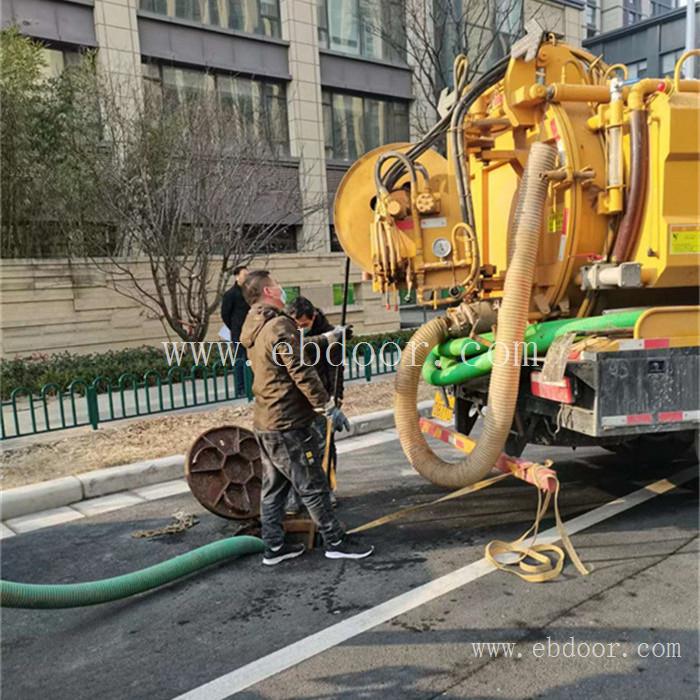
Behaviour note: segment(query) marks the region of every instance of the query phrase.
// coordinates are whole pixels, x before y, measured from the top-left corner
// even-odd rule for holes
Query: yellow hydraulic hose
[[[421,475],[437,485],[449,488],[466,486],[482,479],[489,473],[503,449],[512,424],[519,383],[520,363],[512,357],[517,343],[521,342],[527,325],[532,283],[539,239],[542,227],[547,185],[538,175],[554,167],[556,148],[543,143],[537,143],[532,146],[520,190],[521,204],[513,224],[515,247],[506,275],[503,298],[498,317],[497,342],[494,346],[494,366],[489,387],[488,406],[483,432],[474,449],[464,460],[454,463],[445,462],[432,451],[420,429],[417,407],[417,394],[423,362],[432,348],[447,339],[449,327],[445,317],[437,318],[422,326],[412,337],[403,352],[396,379],[395,420],[402,447],[410,463]]]

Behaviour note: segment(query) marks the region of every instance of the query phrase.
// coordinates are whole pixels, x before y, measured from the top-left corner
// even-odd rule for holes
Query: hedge
[[[67,352],[49,355],[39,354],[11,359],[0,359],[0,396],[4,399],[10,398],[12,391],[17,388],[27,389],[36,394],[47,384],[55,384],[65,390],[72,381],[80,379],[89,383],[98,376],[108,378],[114,383],[121,374],[130,373],[142,378],[147,370],[156,370],[162,378],[166,377],[169,367],[162,349],[150,346],[143,346],[138,348],[87,354],[74,354]],[[414,331],[395,331],[397,332],[368,335],[357,335],[348,342],[349,349],[361,342],[368,342],[379,348],[385,342],[395,341],[402,347]],[[184,355],[180,366],[188,372],[194,363],[190,353]]]

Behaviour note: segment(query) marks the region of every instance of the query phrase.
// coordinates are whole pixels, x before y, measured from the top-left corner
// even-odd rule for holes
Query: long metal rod
[[[349,285],[350,263],[350,258],[346,256],[344,274],[344,278],[343,299],[340,325],[345,326],[347,318],[348,293]],[[346,354],[344,351],[343,356],[343,362],[338,365],[335,370],[335,375],[333,397],[335,403],[337,404],[340,384],[340,380],[344,367],[344,361]]]
[[[695,0],[687,0],[686,7],[686,19],[685,50],[687,51],[696,48],[695,23]],[[685,77],[692,80],[695,76],[695,57],[691,56],[685,61]]]

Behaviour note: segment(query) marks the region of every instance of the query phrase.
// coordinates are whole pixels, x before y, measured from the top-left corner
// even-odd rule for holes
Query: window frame
[[[154,15],[206,26],[214,27],[255,36],[263,36],[275,39],[281,39],[281,17],[280,0],[254,0],[256,4],[256,30],[251,31],[231,25],[231,17],[236,15],[232,10],[232,3],[237,0],[139,0],[138,6],[139,10]],[[177,14],[178,4],[184,2],[187,7],[193,10],[189,13]],[[212,7],[216,7],[217,21],[211,21]],[[274,6],[273,11],[270,11],[270,6]],[[188,14],[193,16],[184,16]]]
[[[406,100],[382,98],[376,95],[365,95],[354,93],[324,89],[322,93],[322,111],[324,122],[324,151],[328,160],[337,161],[347,163],[355,160],[364,154],[386,143],[392,143],[398,141],[407,141],[410,136],[410,102]],[[333,96],[349,97],[361,100],[362,108],[362,131],[361,135],[363,150],[353,155],[348,152],[348,157],[338,155],[340,149],[336,137],[338,130],[336,112],[333,107]],[[387,132],[387,140],[379,143],[373,143],[370,137],[370,131],[373,127],[368,118],[369,110],[367,105],[372,102],[382,103],[387,111],[384,118],[384,126]],[[405,119],[403,125],[403,133],[399,135],[397,115]],[[400,109],[405,113],[398,115],[396,109]],[[327,138],[329,134],[331,139],[330,146]],[[325,114],[329,115],[329,122]]]
[[[237,82],[250,83],[251,93],[252,122],[255,129],[259,129],[263,138],[268,142],[276,157],[289,157],[291,152],[290,143],[289,116],[287,106],[286,81],[266,80],[257,80],[243,74],[223,71],[199,70],[195,68],[162,62],[142,60],[142,79],[149,89],[160,90],[161,99],[165,99],[165,91],[164,70],[183,71],[201,76],[203,87],[202,94],[214,94],[219,101],[226,96],[234,100],[238,98],[236,87]],[[224,91],[222,83],[231,81],[232,90]],[[279,124],[274,121],[276,111],[279,115]],[[271,109],[273,103],[277,104],[277,110]],[[178,103],[181,100],[178,87]]]
[[[381,16],[385,14],[391,17],[398,13],[392,11],[392,5],[398,5],[400,13],[405,13],[405,5],[403,0],[335,0],[352,7],[350,16],[356,19],[358,52],[347,51],[331,45],[331,35],[329,2],[333,0],[317,0],[317,34],[319,46],[322,50],[330,51],[343,55],[389,63],[406,63],[407,57],[407,49],[405,32],[401,32],[402,36],[392,35],[391,41],[386,41],[383,36],[373,34],[381,43],[382,53],[381,57],[368,52],[367,48],[368,44],[367,35],[371,33],[368,29],[369,25],[363,21],[363,13],[360,6],[361,2],[375,2]]]

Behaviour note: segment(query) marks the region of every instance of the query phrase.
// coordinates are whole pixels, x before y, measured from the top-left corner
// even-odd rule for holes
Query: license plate
[[[444,396],[441,391],[436,391],[434,398],[434,404],[432,410],[432,417],[442,421],[451,423],[453,421],[454,401],[455,401],[454,396],[448,395],[448,404],[445,404]]]

